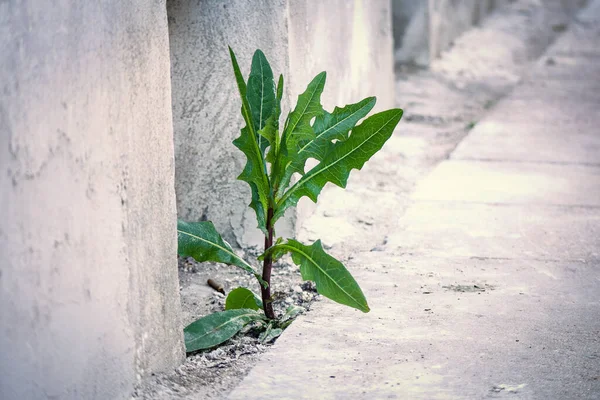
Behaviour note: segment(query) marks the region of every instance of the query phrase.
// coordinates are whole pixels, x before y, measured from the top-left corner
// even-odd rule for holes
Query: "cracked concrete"
[[[472,74],[455,62],[470,59],[451,53],[428,72],[398,83],[400,105],[406,104],[407,115],[390,144],[359,173],[354,172],[345,192],[334,187],[323,194],[316,212],[304,225],[303,240],[323,239],[334,255],[341,257],[361,285],[373,310],[367,315],[325,300],[292,325],[229,397],[233,399],[299,399],[386,398],[445,399],[449,398],[600,399],[600,202],[600,147],[598,143],[600,92],[594,90],[600,77],[596,61],[600,55],[600,1],[594,0],[571,21],[560,10],[561,1],[519,1],[507,8],[502,21],[494,18],[469,40],[494,37],[481,32],[510,27],[510,9],[519,22],[505,50],[518,49],[526,57],[517,57],[509,69],[504,62],[496,68],[477,67]],[[420,166],[409,170],[402,159],[426,152],[430,157],[415,157]],[[448,142],[429,153],[430,137],[448,137]],[[466,51],[469,33],[465,34],[453,51]],[[542,41],[530,32],[552,26]],[[556,23],[536,25],[549,12]],[[541,47],[551,44],[552,31],[561,36],[545,52]],[[465,136],[465,125],[472,129],[453,153],[454,145]],[[420,180],[410,199],[405,195]],[[428,172],[451,152],[450,158]],[[402,175],[405,169],[413,172],[409,178]]]

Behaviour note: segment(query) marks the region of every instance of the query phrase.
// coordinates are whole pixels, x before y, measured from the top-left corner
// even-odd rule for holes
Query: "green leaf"
[[[268,207],[270,191],[270,186],[263,157],[263,150],[259,146],[255,124],[247,97],[247,87],[242,75],[234,53],[231,48],[229,48],[232,64],[242,103],[241,113],[246,123],[245,127],[241,129],[241,135],[232,143],[245,154],[247,158],[247,162],[243,171],[237,178],[247,182],[250,186],[252,195],[251,200],[250,207],[255,210],[259,228],[267,235],[266,222],[266,211]]]
[[[355,308],[364,312],[369,312],[370,310],[361,289],[350,273],[341,262],[326,253],[323,249],[320,240],[316,241],[312,246],[306,246],[290,238],[287,243],[278,245],[273,251],[278,251],[283,250],[291,252],[292,259],[300,268],[301,275],[304,280],[311,280],[315,282],[318,293],[336,302]]]
[[[279,153],[280,146],[279,125],[279,120],[281,113],[281,102],[283,91],[283,75],[280,75],[277,87],[277,94],[275,102],[275,108],[273,114],[268,118],[265,127],[258,133],[266,139],[270,145],[269,151],[265,159],[272,164],[274,163]]]
[[[320,192],[328,181],[345,189],[348,177],[352,169],[361,169],[365,162],[369,160],[383,145],[391,136],[403,113],[402,109],[392,109],[374,115],[368,118],[362,123],[354,128],[347,140],[335,143],[320,163],[307,173],[276,201],[274,220],[279,219],[290,206],[295,206],[301,197],[307,196],[315,203]]]
[[[274,166],[273,175],[276,179],[278,190],[283,190],[288,186],[291,175],[284,175],[284,173],[290,163],[294,158],[294,154],[298,151],[300,142],[306,140],[312,140],[315,136],[313,129],[310,124],[311,119],[320,115],[324,112],[320,99],[326,80],[326,72],[320,72],[309,84],[306,90],[298,97],[298,101],[295,108],[288,116],[281,140],[281,148]]]
[[[212,261],[237,266],[256,276],[263,285],[264,282],[255,269],[244,260],[236,254],[228,243],[224,241],[216,230],[212,222],[206,221],[190,223],[179,220],[177,221],[178,243],[178,254],[183,257],[193,257],[197,262]]]
[[[273,324],[269,323],[264,331],[260,334],[258,339],[262,343],[267,343],[271,341],[282,334],[283,333],[283,329],[277,328],[273,328]]]
[[[310,123],[311,119],[325,112],[320,102],[320,97],[323,91],[326,79],[326,72],[320,72],[309,84],[305,92],[298,96],[298,100],[296,106],[289,116],[287,124],[284,131],[284,135],[286,135],[288,140],[313,139],[314,133]]]
[[[247,86],[247,99],[250,110],[255,131],[258,132],[266,126],[268,118],[270,118],[275,110],[276,100],[275,84],[273,78],[273,72],[264,54],[260,49],[255,51],[252,61],[251,70]],[[268,144],[260,135],[257,138],[259,147],[263,152]]]
[[[336,107],[332,114],[326,111],[315,119],[313,126],[315,137],[313,140],[304,140],[299,143],[300,147],[298,151],[293,155],[293,159],[286,169],[284,181],[289,182],[289,179],[295,171],[304,175],[305,162],[309,158],[313,158],[319,161],[323,160],[333,146],[332,140],[345,141],[348,137],[349,131],[355,126],[357,122],[368,114],[374,106],[376,102],[376,97],[369,97],[358,103],[348,105],[343,108]]]
[[[208,349],[224,342],[232,337],[238,332],[247,324],[253,321],[261,320],[265,319],[264,315],[253,310],[245,309],[235,309],[214,313],[199,319],[184,328],[184,339],[187,353],[203,349]]]
[[[286,310],[285,314],[281,317],[280,322],[284,322],[288,320],[293,319],[306,310],[304,307],[295,305],[290,305]]]
[[[250,290],[246,288],[242,287],[238,287],[229,293],[226,299],[225,308],[226,310],[235,309],[249,309],[258,310],[263,307],[262,300],[254,293]]]

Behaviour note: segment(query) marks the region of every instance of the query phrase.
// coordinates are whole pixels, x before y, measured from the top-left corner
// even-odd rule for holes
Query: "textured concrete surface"
[[[414,191],[413,198],[417,200],[513,204],[561,205],[567,204],[596,207],[600,207],[600,165],[565,165],[550,163],[516,163],[504,160],[494,161],[460,160],[444,162]],[[470,138],[477,136],[475,132],[466,139],[462,148],[469,148],[468,142]],[[488,143],[493,146],[494,142],[490,139]],[[515,128],[521,133],[523,129]]]
[[[393,46],[391,6],[389,0],[331,0],[315,2],[314,1],[289,1],[289,43],[291,75],[289,80],[295,102],[298,94],[304,91],[308,83],[321,71],[327,71],[327,81],[321,102],[328,111],[335,107],[356,102],[370,96],[377,96],[377,102],[374,112],[392,108],[394,104],[394,94],[393,87],[394,79],[392,50]]]
[[[247,76],[253,52],[258,48],[264,51],[276,75],[283,72],[285,80],[282,119],[312,79],[323,70],[328,72],[322,103],[328,110],[375,95],[378,99],[376,111],[393,107],[393,71],[390,2],[385,0],[360,1],[332,0],[316,2],[283,0],[250,2],[241,0],[231,2],[213,1],[196,2],[167,0],[171,48],[176,171],[177,212],[180,218],[192,221],[204,218],[211,219],[229,242],[240,245],[262,245],[263,240],[256,226],[255,212],[249,209],[250,194],[247,184],[236,179],[246,162],[243,154],[231,144],[241,128],[240,104],[227,50],[227,44],[235,50],[243,73]],[[293,234],[295,213],[291,210],[278,225],[278,232],[285,237]],[[310,213],[311,205],[305,205],[305,213]]]
[[[173,151],[166,9],[162,2],[130,1],[82,2],[78,1],[0,2],[0,227],[0,399],[124,399],[140,377],[178,365],[183,358],[179,297],[177,281]]]
[[[600,137],[597,133],[597,124],[567,123],[549,126],[543,123],[532,121],[527,121],[523,123],[515,123],[490,121],[478,123],[474,129],[477,135],[472,135],[460,145],[452,155],[452,159],[461,160],[469,159],[490,160],[503,160],[517,162],[547,162],[565,164],[600,164]],[[518,129],[525,125],[528,135],[522,135]],[[528,150],[532,148],[536,148],[535,153]]]
[[[291,73],[288,80],[293,94],[292,99],[295,106],[297,95],[305,90],[308,83],[321,71],[327,71],[327,80],[321,101],[325,109],[331,112],[334,108],[357,102],[369,96],[376,96],[377,102],[372,113],[394,108],[394,72],[391,5],[388,0],[331,0],[315,2],[308,0],[289,2],[289,57]],[[307,198],[302,198],[296,209],[287,212],[287,216],[295,212],[299,221],[309,218],[314,212],[316,205]],[[311,166],[310,160],[306,167]]]
[[[600,392],[600,301],[600,208],[598,204],[599,166],[573,152],[567,165],[546,153],[546,159],[537,159],[534,139],[521,142],[529,148],[511,151],[509,135],[490,135],[489,146],[506,149],[487,159],[452,159],[441,163],[416,189],[413,203],[403,215],[400,199],[386,205],[363,196],[362,203],[376,208],[374,226],[388,234],[382,243],[368,251],[354,252],[335,246],[330,251],[343,257],[365,292],[372,310],[368,315],[325,301],[290,327],[272,349],[229,397],[235,399],[269,398],[296,399],[386,398],[437,399],[508,398],[531,399],[597,399]],[[594,126],[593,105],[600,105],[599,91],[569,97],[571,107],[560,110],[550,92],[538,92],[527,104],[519,90],[528,85],[543,87],[546,73],[538,63],[515,91],[490,109],[479,123],[510,129],[525,137],[562,135],[557,126],[572,126],[578,132]],[[567,53],[573,58],[556,79],[556,87],[574,93],[573,87],[587,81],[592,87],[599,78],[595,72],[583,73],[578,64],[600,55],[591,42],[600,40],[600,1],[594,0],[582,11],[544,57]],[[472,129],[460,148],[462,154],[477,155],[468,143],[482,143],[485,129]],[[441,116],[424,118],[444,126],[461,114],[442,110]],[[353,214],[346,211],[331,215],[362,233]],[[337,203],[357,201],[357,193],[338,193]],[[378,181],[378,169],[371,169],[363,181]],[[389,166],[388,180],[400,179]],[[379,224],[378,216],[395,222]],[[584,136],[566,132],[576,141]],[[321,234],[317,225],[312,227],[314,236]],[[419,109],[426,110],[426,99]]]

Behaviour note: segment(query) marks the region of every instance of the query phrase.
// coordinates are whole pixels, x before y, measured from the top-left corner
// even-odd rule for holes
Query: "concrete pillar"
[[[428,66],[431,61],[439,56],[443,50],[447,49],[458,36],[466,30],[479,23],[494,9],[506,5],[511,0],[392,0],[393,8],[395,61],[400,64],[415,64],[423,67]]]
[[[297,95],[303,92],[310,81],[321,71],[327,71],[327,79],[321,101],[325,109],[331,112],[335,107],[357,102],[369,96],[377,96],[377,103],[373,113],[395,107],[394,75],[393,64],[392,11],[390,0],[340,0],[304,1],[290,0],[289,5],[289,56],[291,73],[289,81],[293,95],[293,103],[297,102]],[[307,198],[301,198],[296,210],[299,221],[305,220],[314,212],[315,204]],[[315,165],[309,160],[306,167]]]
[[[176,257],[173,148],[166,9],[163,2],[142,0],[93,2],[40,0],[33,2],[18,1],[0,2],[0,211],[0,399],[103,399],[128,398],[134,384],[144,375],[175,366],[183,359]]]
[[[393,10],[393,22],[394,54],[395,62],[401,64],[415,64],[421,66],[427,66],[430,60],[429,45],[429,14],[428,1],[424,0],[392,0]]]
[[[331,111],[334,107],[356,102],[370,96],[377,96],[376,111],[394,107],[394,89],[392,19],[391,4],[389,0],[327,0],[315,2],[307,1],[289,1],[289,44],[291,76],[290,80],[295,102],[298,94],[304,91],[308,83],[321,71],[327,71],[327,80],[322,98],[322,102],[326,109]]]
[[[449,47],[455,38],[475,24],[479,18],[479,3],[484,2],[480,0],[429,0],[429,53],[431,58],[437,58],[443,50]]]

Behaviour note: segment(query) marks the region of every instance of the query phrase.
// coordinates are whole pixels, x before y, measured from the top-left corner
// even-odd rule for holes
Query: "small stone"
[[[222,358],[224,355],[225,357],[225,351],[221,348],[217,348],[217,349],[205,355],[208,360],[216,360]]]
[[[288,297],[285,299],[285,303],[288,304],[292,304],[294,302],[292,298],[293,297]]]
[[[303,292],[302,288],[298,285],[296,285],[295,287],[294,285],[293,291],[296,293],[301,293]]]

